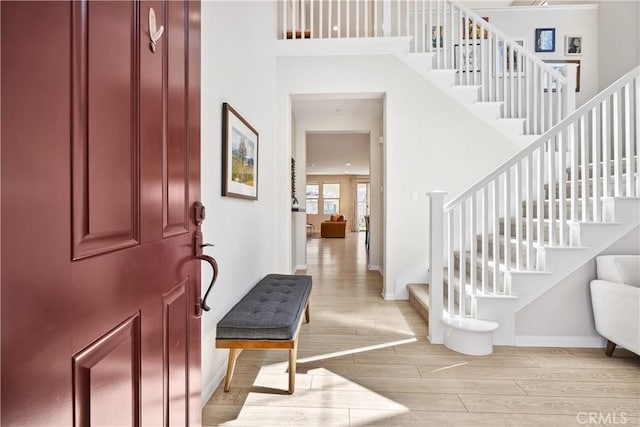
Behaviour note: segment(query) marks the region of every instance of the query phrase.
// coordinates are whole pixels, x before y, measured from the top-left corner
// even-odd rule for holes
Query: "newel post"
[[[444,228],[444,196],[448,193],[444,191],[432,191],[427,193],[429,201],[429,264],[430,271],[429,292],[429,341],[433,344],[439,344],[443,343],[444,331],[443,325],[441,321],[443,313],[443,270],[444,264],[443,260],[444,248],[443,244]]]
[[[577,76],[577,69],[578,65],[574,63],[566,63],[562,71],[567,80],[567,82],[564,100],[565,104],[565,117],[575,111],[576,107],[576,100]]]

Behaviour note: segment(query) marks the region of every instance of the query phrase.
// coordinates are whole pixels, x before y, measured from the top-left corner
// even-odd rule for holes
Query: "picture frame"
[[[258,174],[259,134],[236,110],[227,103],[223,103],[222,138],[222,196],[253,200],[258,200]]]
[[[535,52],[555,52],[555,28],[535,28]]]
[[[561,69],[568,63],[573,63],[577,64],[576,71],[576,92],[580,92],[580,76],[581,62],[580,60],[566,59],[562,59],[560,60],[544,60],[544,62],[550,64],[550,66],[556,70],[556,71],[561,72]],[[543,88],[545,92],[548,91],[547,82],[543,80]],[[556,92],[555,82],[552,82],[552,92]]]
[[[525,77],[525,63],[518,64],[518,55],[511,55],[511,49],[507,46],[506,61],[506,67],[507,75],[509,76],[513,73],[518,73],[518,66],[520,69],[520,76]],[[504,74],[504,62],[505,58],[504,45],[504,41],[499,40],[497,46],[497,70],[497,76],[502,77]],[[527,41],[525,37],[513,37],[512,40],[514,41],[525,49],[527,48]],[[496,70],[493,70],[493,76],[496,76]]]
[[[482,44],[478,43],[474,45],[470,44],[462,44],[462,51],[459,50],[461,45],[457,44],[454,45],[454,68],[458,69],[461,72],[467,72],[466,65],[467,67],[467,54],[468,56],[469,72],[480,72],[479,63],[477,69],[474,69],[474,64],[475,58],[480,58],[480,53],[481,45]],[[461,56],[462,63],[460,67],[458,65],[459,56]]]
[[[582,35],[572,34],[566,34],[565,37],[565,56],[582,56]]]
[[[475,38],[479,40],[481,39],[481,28],[480,24],[474,24],[474,20],[468,17],[463,17],[462,19],[461,28],[465,29],[465,20],[466,22],[466,31],[462,30],[462,39],[468,39],[466,38],[473,39],[474,37],[474,25],[475,27]],[[486,39],[488,38],[488,30],[485,30],[484,33],[483,38]],[[489,22],[489,17],[481,17],[484,21]]]

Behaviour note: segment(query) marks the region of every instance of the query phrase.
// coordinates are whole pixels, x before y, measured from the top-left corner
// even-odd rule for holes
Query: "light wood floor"
[[[349,233],[346,239],[308,239],[308,274],[313,275],[313,289],[311,297],[311,324],[305,324],[301,333],[295,395],[287,395],[287,352],[275,350],[244,351],[239,358],[230,393],[225,393],[220,386],[203,411],[203,425],[264,426],[470,426],[527,426],[640,425],[640,357],[618,348],[611,359],[600,349],[534,348],[498,347],[491,356],[475,357],[460,355],[439,345],[430,345],[426,339],[427,329],[423,320],[406,301],[384,301],[381,297],[382,282],[379,273],[368,271],[362,233]]]

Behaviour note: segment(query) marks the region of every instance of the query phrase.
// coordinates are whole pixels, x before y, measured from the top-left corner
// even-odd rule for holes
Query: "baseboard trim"
[[[307,270],[307,268],[308,268],[306,264],[302,265],[296,265],[293,270],[292,274],[295,274],[296,271],[301,270]]]
[[[201,391],[201,409],[203,409],[211,398],[219,386],[222,382],[226,373],[226,363],[223,363],[209,381],[204,386]]]
[[[598,348],[604,347],[605,341],[602,337],[598,336],[515,336],[515,345],[523,347],[575,347]]]
[[[384,300],[396,300],[396,297],[394,293],[382,293],[381,296],[382,296]]]

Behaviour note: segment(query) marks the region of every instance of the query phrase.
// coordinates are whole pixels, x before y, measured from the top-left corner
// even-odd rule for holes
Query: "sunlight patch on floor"
[[[328,359],[346,355],[360,353],[370,351],[406,344],[417,342],[417,338],[410,338],[408,339],[402,340],[367,346],[358,348],[335,352],[320,355],[299,359],[297,360],[298,364],[301,364],[313,362],[320,360]]]

